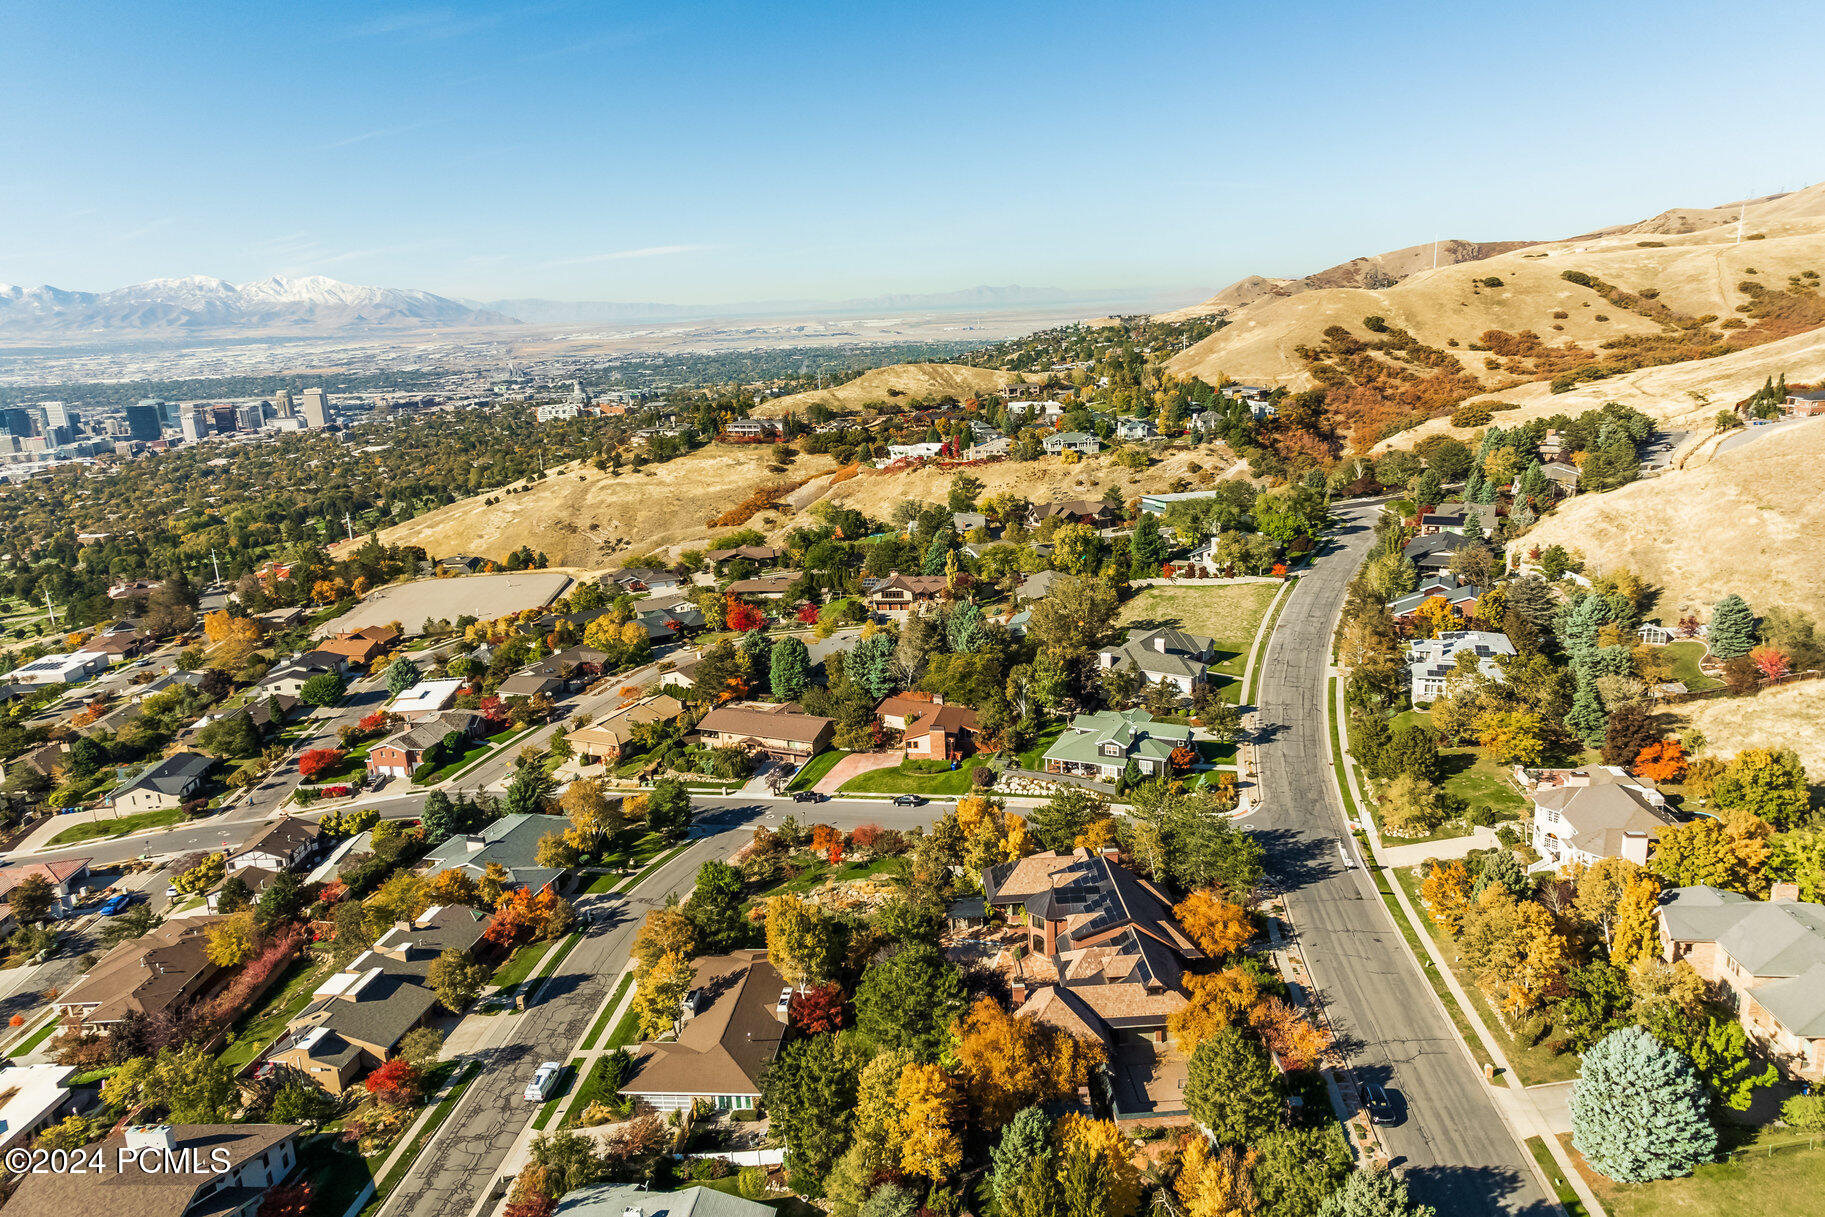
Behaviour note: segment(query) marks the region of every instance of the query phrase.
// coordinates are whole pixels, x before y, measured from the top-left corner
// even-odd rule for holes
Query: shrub
[[[1454,410],[1450,416],[1452,426],[1467,427],[1481,426],[1489,423],[1493,416],[1491,411],[1485,407],[1477,405],[1463,405]]]

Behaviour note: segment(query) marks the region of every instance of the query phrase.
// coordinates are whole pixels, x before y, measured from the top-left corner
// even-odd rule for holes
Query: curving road
[[[1325,711],[1333,629],[1350,579],[1374,540],[1371,526],[1379,505],[1344,507],[1334,545],[1293,588],[1263,658],[1257,696],[1260,783],[1264,807],[1246,822],[1267,848],[1270,875],[1282,888],[1305,958],[1360,1081],[1382,1082],[1405,1099],[1405,1122],[1381,1130],[1384,1144],[1419,1198],[1444,1214],[1547,1214],[1561,1211],[1543,1192],[1528,1155],[1504,1123],[1483,1080],[1433,996],[1353,846],[1330,769]]]

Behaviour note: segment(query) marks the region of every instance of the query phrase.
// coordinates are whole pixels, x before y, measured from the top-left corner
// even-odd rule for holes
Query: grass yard
[[[1685,1217],[1784,1217],[1818,1210],[1821,1192],[1825,1189],[1825,1147],[1817,1138],[1809,1139],[1784,1131],[1772,1130],[1756,1135],[1729,1154],[1732,1160],[1699,1166],[1692,1176],[1643,1184],[1618,1184],[1590,1170],[1565,1134],[1560,1139],[1602,1204],[1613,1217],[1663,1217],[1672,1213]]]
[[[503,731],[477,741],[460,756],[441,765],[432,772],[428,779],[418,785],[431,785],[455,776],[478,763],[498,747],[510,743],[518,736],[536,730],[536,726],[523,729],[511,727]]]
[[[576,1089],[575,1097],[567,1110],[567,1119],[573,1122],[587,1111],[590,1105],[596,1101],[610,1099],[614,1095],[607,1089],[607,1068],[611,1055],[598,1056],[587,1075]],[[612,1042],[605,1046],[611,1048],[626,1046]]]
[[[970,772],[981,763],[981,758],[972,757],[962,761],[957,769],[932,772],[929,761],[905,760],[898,766],[870,771],[853,778],[839,786],[839,793],[916,794],[931,796],[960,796],[971,792]]]
[[[1179,587],[1161,586],[1147,587],[1121,607],[1118,620],[1124,625],[1138,627],[1169,626],[1215,639],[1217,659],[1212,669],[1231,678],[1228,687],[1238,689],[1249,650],[1262,619],[1281,584],[1267,582],[1223,585]]]
[[[789,1217],[823,1217],[823,1210],[797,1196],[764,1199],[757,1202]],[[738,1175],[731,1175],[719,1180],[694,1181],[691,1185],[733,1196],[740,1196]]]
[[[1662,653],[1672,662],[1672,679],[1682,682],[1692,691],[1700,691],[1718,687],[1722,682],[1703,673],[1699,665],[1707,650],[1706,644],[1700,640],[1692,639],[1673,642],[1662,648]]]
[[[633,983],[633,976],[630,971],[617,986],[585,1040],[583,1045],[585,1049],[593,1048]]]
[[[756,893],[753,899],[761,899],[785,893],[804,894],[828,882],[843,882],[870,877],[888,870],[892,861],[886,857],[867,861],[849,862],[833,868],[823,859],[815,860],[799,875],[789,880],[784,880]]]
[[[787,791],[799,791],[808,790],[815,786],[840,760],[849,755],[847,751],[832,749],[818,754],[810,759],[795,775],[787,787]]]
[[[1547,1148],[1543,1138],[1535,1136],[1526,1139],[1526,1145],[1545,1177],[1551,1181],[1557,1198],[1569,1217],[1587,1217],[1587,1212],[1576,1191],[1559,1171],[1558,1165]]]
[[[1066,725],[1061,722],[1045,729],[1038,736],[1031,747],[1017,755],[1019,767],[1036,772],[1042,768],[1044,754],[1064,733]]]
[[[1514,786],[1501,766],[1474,747],[1441,747],[1440,754],[1445,776],[1441,784],[1444,794],[1462,804],[1468,812],[1479,808],[1500,819],[1515,819],[1528,814],[1530,803]],[[1392,731],[1414,723],[1431,728],[1430,717],[1425,711],[1410,710],[1393,717],[1389,724]],[[1462,835],[1468,827],[1441,830],[1447,836]]]
[[[44,1025],[9,1051],[7,1055],[11,1058],[21,1058],[31,1053],[59,1027],[61,1021],[56,1017],[51,1017]]]
[[[153,828],[168,827],[186,821],[185,813],[179,808],[170,808],[93,821],[74,825],[58,833],[47,843],[47,847],[76,844],[96,840],[107,839]]]
[[[300,956],[291,966],[283,982],[268,993],[260,1006],[242,1019],[235,1029],[235,1042],[222,1051],[220,1060],[237,1071],[253,1061],[262,1051],[282,1034],[288,1024],[309,1002],[313,989],[335,966],[329,958],[314,962],[307,956]]]
[[[553,945],[551,940],[543,940],[520,947],[491,977],[490,983],[503,988],[519,984],[529,978],[540,961]]]

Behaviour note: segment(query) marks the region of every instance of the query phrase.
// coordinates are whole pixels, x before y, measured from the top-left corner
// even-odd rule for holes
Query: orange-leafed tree
[[[314,1187],[308,1179],[270,1189],[261,1200],[256,1217],[306,1217],[310,1210]]]
[[[1646,746],[1640,750],[1632,767],[1636,775],[1657,782],[1675,782],[1685,775],[1688,767],[1688,760],[1683,745],[1675,740],[1664,740]]]
[[[832,847],[841,847],[844,839],[843,834],[832,826],[827,824],[818,824],[813,826],[810,847],[813,851],[827,854]]]
[[[973,1109],[980,1111],[984,1122],[994,1127],[1005,1123],[1024,1106],[1066,1099],[1076,1094],[1103,1057],[1101,1045],[1077,1038],[1055,1026],[1008,1012],[997,1002],[987,997],[979,999],[957,1025],[956,1071]]]
[[[1421,885],[1421,902],[1433,921],[1450,935],[1456,937],[1461,928],[1470,893],[1471,883],[1467,870],[1461,861],[1452,861],[1441,864],[1434,863]]]
[[[807,603],[799,607],[796,614],[797,620],[802,624],[815,625],[819,617],[819,607],[811,603]]]
[[[333,770],[344,759],[344,753],[339,749],[310,749],[300,755],[297,763],[299,774],[308,779],[313,779],[323,773]]]
[[[423,1095],[423,1076],[417,1068],[403,1058],[395,1058],[386,1062],[369,1074],[364,1083],[365,1088],[379,1101],[390,1106],[403,1107],[416,1104]]]
[[[1196,763],[1197,755],[1193,749],[1181,744],[1173,748],[1169,755],[1169,761],[1175,772],[1187,772]]]
[[[1455,610],[1444,596],[1432,596],[1426,598],[1414,612],[1418,627],[1425,638],[1437,637],[1442,632],[1458,628],[1461,622]]]
[[[1763,645],[1753,648],[1749,653],[1749,658],[1766,679],[1776,679],[1789,674],[1789,662],[1787,656],[1774,647]]]
[[[1244,1020],[1259,999],[1259,985],[1250,973],[1239,967],[1232,967],[1215,974],[1185,976],[1184,980],[1188,998],[1187,1005],[1168,1016],[1168,1028],[1183,1053],[1189,1056],[1201,1042],[1220,1031]]]
[[[745,602],[734,596],[725,596],[725,624],[728,629],[738,632],[748,632],[762,627],[766,621],[765,615],[756,607]]]
[[[1287,1070],[1311,1069],[1331,1044],[1331,1037],[1326,1031],[1307,1019],[1287,1001],[1277,996],[1271,996],[1259,1003],[1250,1014],[1250,1022]]]
[[[1193,892],[1172,910],[1192,939],[1205,954],[1214,959],[1220,959],[1240,949],[1254,935],[1254,926],[1246,910],[1239,905],[1228,902],[1206,889]]]

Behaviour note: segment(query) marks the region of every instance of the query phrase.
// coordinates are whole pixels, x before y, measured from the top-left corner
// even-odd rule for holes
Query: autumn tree
[[[1673,887],[1706,885],[1758,895],[1768,887],[1764,871],[1770,852],[1767,841],[1772,832],[1766,824],[1748,813],[1732,813],[1725,819],[1702,818],[1663,829],[1656,841],[1656,848],[1649,864],[1651,869]]]
[[[488,975],[488,970],[471,959],[467,953],[454,947],[445,949],[428,967],[426,979],[441,1004],[449,1011],[459,1014],[466,1010],[478,997]]]
[[[1470,894],[1471,879],[1462,861],[1453,860],[1443,863],[1433,862],[1421,886],[1421,903],[1435,923],[1450,936],[1454,938],[1460,933]]]
[[[1677,740],[1664,740],[1643,747],[1634,760],[1632,770],[1638,776],[1656,783],[1678,782],[1687,772],[1688,762],[1684,746]]]
[[[896,1101],[899,1111],[897,1126],[901,1148],[900,1168],[907,1174],[922,1177],[935,1185],[948,1178],[962,1163],[962,1142],[954,1126],[958,1105],[956,1085],[938,1066],[914,1063],[906,1066],[901,1074],[896,1092]]]
[[[245,909],[223,919],[207,932],[206,953],[210,961],[220,967],[233,967],[245,963],[258,953],[260,944],[259,934],[253,910]]]
[[[835,966],[838,948],[838,929],[821,909],[789,893],[769,898],[766,904],[766,941],[769,961],[790,987],[802,989],[830,978]]]
[[[1174,914],[1201,951],[1210,959],[1221,959],[1241,949],[1254,936],[1254,926],[1246,910],[1241,906],[1222,899],[1209,890],[1199,890],[1191,893],[1173,909]]]
[[[1637,873],[1627,879],[1617,900],[1613,931],[1608,940],[1611,962],[1621,968],[1633,968],[1658,956],[1660,948],[1657,917],[1660,889],[1658,881],[1651,874]]]
[[[1450,810],[1439,787],[1424,779],[1408,773],[1402,773],[1389,782],[1379,800],[1384,830],[1391,837],[1419,837],[1431,833],[1450,817]]]
[[[587,853],[598,850],[605,839],[619,831],[622,826],[619,810],[619,798],[612,800],[605,794],[601,780],[597,778],[579,778],[572,781],[559,800],[559,807],[571,823],[564,837],[574,847]]]
[[[1314,1068],[1333,1042],[1330,1033],[1305,1017],[1284,998],[1271,996],[1256,1005],[1250,1013],[1250,1022],[1269,1049],[1289,1072]]]
[[[390,1107],[408,1107],[416,1104],[423,1097],[424,1079],[420,1070],[403,1058],[393,1058],[372,1071],[364,1081],[364,1088],[380,1102]]]
[[[1187,1000],[1184,1006],[1168,1015],[1167,1025],[1181,1051],[1189,1055],[1205,1040],[1243,1021],[1259,999],[1259,985],[1252,973],[1241,967],[1229,967],[1217,973],[1198,975],[1188,974],[1183,977]]]
[[[1192,1135],[1182,1143],[1174,1187],[1184,1208],[1185,1217],[1239,1217],[1256,1212],[1257,1200],[1251,1178],[1254,1152],[1243,1153],[1233,1146],[1226,1146],[1215,1152],[1201,1135]]]
[[[1548,911],[1534,900],[1518,900],[1506,885],[1496,884],[1489,886],[1467,909],[1458,943],[1459,958],[1497,1007],[1513,1018],[1539,1004],[1567,959],[1567,946]]]
[[[1748,812],[1778,829],[1795,827],[1808,813],[1809,794],[1806,773],[1794,749],[1747,748],[1738,753],[1726,766],[1713,785],[1713,797],[1718,806]]]
[[[695,969],[689,960],[677,952],[668,952],[637,977],[637,986],[632,1005],[638,1021],[640,1034],[643,1039],[652,1039],[672,1029],[680,1015],[684,999],[694,983]]]
[[[1050,1024],[1012,1014],[992,998],[982,997],[972,1006],[957,1029],[956,1057],[958,1077],[973,1109],[991,1126],[1007,1122],[1021,1107],[1063,1100],[1075,1095],[1102,1060],[1101,1045],[1077,1038]]]
[[[1062,1212],[1073,1217],[1084,1211],[1082,1191],[1089,1190],[1101,1198],[1103,1207],[1092,1211],[1105,1213],[1109,1217],[1130,1217],[1138,1208],[1142,1192],[1142,1180],[1127,1137],[1115,1123],[1073,1113],[1059,1120],[1056,1131],[1060,1158],[1065,1167]],[[1097,1181],[1092,1189],[1083,1189],[1084,1175]],[[1071,1177],[1075,1164],[1080,1172],[1076,1185]]]

